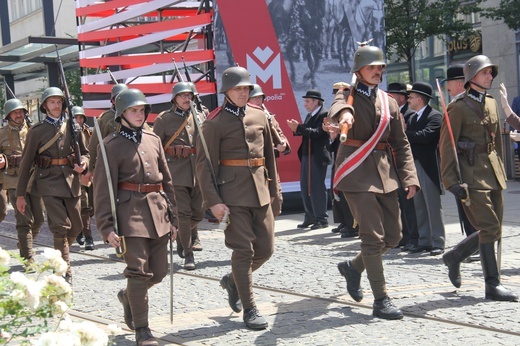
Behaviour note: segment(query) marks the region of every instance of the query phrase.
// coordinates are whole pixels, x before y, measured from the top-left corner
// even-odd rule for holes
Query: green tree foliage
[[[73,105],[82,106],[83,104],[80,74],[80,69],[74,69],[72,70],[65,71],[65,75],[72,101]]]
[[[520,22],[519,18],[520,12],[520,1],[516,0],[500,0],[500,6],[496,8],[490,8],[483,10],[482,15],[489,18],[496,20],[504,20],[505,24],[512,30],[520,30]]]
[[[482,0],[477,0],[469,4],[458,0],[384,0],[385,12],[385,21],[387,52],[387,57],[396,56],[407,61],[410,83],[413,83],[412,61],[418,46],[426,39],[434,36],[444,40],[448,36],[454,38],[464,37],[473,31],[473,26],[461,19],[464,15],[479,11],[479,6]],[[519,0],[506,0],[510,2]]]

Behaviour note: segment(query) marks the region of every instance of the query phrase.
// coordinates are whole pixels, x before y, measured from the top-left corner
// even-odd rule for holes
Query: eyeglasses
[[[187,99],[190,98],[191,100],[192,94],[190,93],[180,93],[182,94],[178,94],[177,96],[183,99]]]

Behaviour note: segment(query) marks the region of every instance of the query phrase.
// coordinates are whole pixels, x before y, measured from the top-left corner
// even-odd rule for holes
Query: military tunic
[[[100,128],[101,132],[101,137],[104,138],[110,134],[114,133],[118,129],[119,124],[115,122],[115,108],[111,108],[104,112],[99,116],[98,120],[98,124]],[[90,156],[89,172],[93,173],[97,159],[97,148],[99,141],[97,134],[93,133],[89,142],[88,147],[91,157]]]
[[[26,194],[26,205],[25,214],[21,214],[16,207],[16,189],[19,173],[19,167],[28,129],[25,122],[19,127],[15,127],[8,125],[0,129],[0,152],[5,158],[6,164],[3,170],[3,187],[7,192],[12,205],[15,211],[16,226],[20,249],[20,255],[26,259],[32,258],[32,242],[34,238],[39,232],[40,228],[44,221],[43,204],[41,197],[33,195],[29,193]]]
[[[195,123],[200,115],[203,121],[205,117],[204,114],[199,113],[196,119],[189,111],[175,110],[171,109],[163,112],[156,118],[153,131],[158,135],[161,140],[163,146],[167,144],[180,127],[186,122],[185,127],[169,145],[166,149],[166,156],[174,187],[178,205],[179,223],[179,237],[185,254],[192,252],[192,231],[204,217],[204,210],[202,204],[202,195],[195,174],[196,143],[198,135],[198,131]]]
[[[502,190],[506,188],[506,177],[502,157],[502,139],[501,135],[498,105],[492,96],[481,93],[469,88],[466,93],[460,95],[449,104],[447,109],[455,143],[459,146],[458,142],[475,143],[474,152],[458,150],[458,157],[462,181],[459,181],[454,153],[445,118],[443,121],[440,138],[441,170],[443,184],[448,188],[456,184],[467,183],[471,205],[463,207],[471,223],[479,232],[479,239],[481,243],[493,243],[501,237],[501,229],[503,214],[503,203]],[[494,134],[494,146],[492,138],[490,131]],[[484,125],[484,121],[489,124],[489,129]]]
[[[420,186],[417,176],[410,146],[405,134],[397,103],[393,98],[389,98],[390,121],[379,140],[380,143],[387,143],[390,148],[386,150],[373,150],[363,162],[352,172],[340,181],[336,189],[343,192],[355,218],[359,224],[359,233],[362,240],[361,247],[361,255],[366,256],[381,254],[382,250],[397,246],[401,237],[401,224],[397,193],[400,178],[403,186]],[[337,122],[339,114],[343,109],[349,109],[354,115],[355,121],[348,133],[348,138],[364,142],[370,139],[374,133],[381,119],[382,107],[382,102],[376,94],[376,89],[371,90],[365,85],[358,83],[355,90],[353,108],[347,104],[342,93],[337,94],[328,115]],[[340,145],[336,161],[336,171],[344,160],[359,148],[352,146]]]
[[[268,121],[264,113],[251,107],[239,108],[226,102],[223,107],[212,112],[203,124],[202,130],[206,141],[213,170],[216,175],[218,187],[214,185],[208,162],[199,138],[197,146],[197,164],[196,171],[206,208],[222,203],[226,204],[230,209],[229,224],[225,232],[226,246],[233,250],[231,261],[233,278],[245,310],[255,306],[252,288],[252,273],[270,258],[274,249],[274,219],[270,205],[270,199],[277,197],[279,189],[276,179],[276,164]],[[252,167],[223,165],[221,160],[247,160],[254,158],[264,158],[266,164]]]

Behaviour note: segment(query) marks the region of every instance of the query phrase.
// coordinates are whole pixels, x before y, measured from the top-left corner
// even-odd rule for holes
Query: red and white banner
[[[270,14],[265,0],[249,0],[245,1],[225,0],[217,0],[218,9],[235,62],[249,71],[251,76],[251,81],[261,86],[266,97],[265,104],[269,111],[275,115],[284,133],[288,138],[293,149],[292,154],[285,156],[281,155],[278,161],[279,173],[282,182],[298,182],[297,188],[299,191],[299,178],[300,164],[296,153],[301,141],[301,137],[293,137],[292,132],[287,126],[286,119],[300,119],[299,112],[293,90],[281,51],[277,36],[272,23]]]

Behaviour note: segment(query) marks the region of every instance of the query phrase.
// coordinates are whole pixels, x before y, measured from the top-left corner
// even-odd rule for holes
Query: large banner
[[[293,118],[302,122],[306,114],[302,97],[308,89],[316,89],[322,92],[326,109],[332,104],[332,85],[337,82],[350,82],[353,53],[357,47],[356,43],[373,39],[372,44],[384,49],[384,25],[383,0],[249,0],[245,1],[227,0],[216,0],[214,12],[215,51],[218,83],[223,70],[237,63],[250,71],[253,83],[259,84],[266,95],[266,106],[270,112],[274,113],[293,149],[290,155],[280,157],[278,163],[283,191],[290,192],[299,191],[299,178],[300,164],[296,152],[301,142],[301,137],[295,137],[287,126],[286,121]]]

